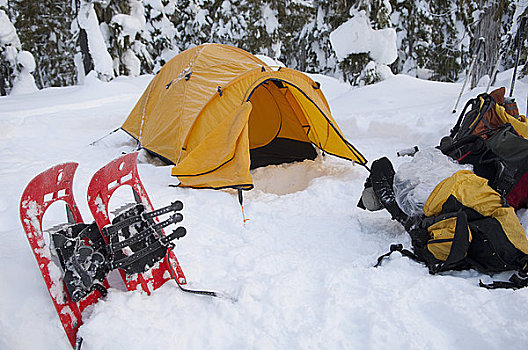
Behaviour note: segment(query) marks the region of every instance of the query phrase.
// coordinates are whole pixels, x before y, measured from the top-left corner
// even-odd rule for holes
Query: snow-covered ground
[[[170,167],[151,165],[142,155],[138,172],[156,208],[178,199],[184,201],[184,224],[189,234],[178,242],[175,251],[192,288],[222,291],[237,301],[185,294],[171,281],[151,295],[114,289],[84,317],[85,323],[80,329],[84,349],[497,349],[526,349],[528,342],[528,290],[488,290],[478,287],[479,278],[489,282],[493,278],[471,271],[430,276],[426,268],[395,253],[381,268],[372,268],[378,256],[387,251],[391,243],[401,242],[409,246],[408,234],[384,212],[365,212],[356,207],[367,173],[364,168],[330,156],[297,164],[272,166],[254,171],[255,189],[245,194],[245,214],[251,220],[243,224],[241,210],[234,192],[185,189],[167,186],[177,181],[170,177]],[[86,221],[92,220],[85,200],[88,182],[97,169],[133,146],[120,131],[90,146],[93,142],[120,126],[152,77],[144,76],[137,78],[118,78],[107,84],[88,77],[84,86],[50,88],[35,93],[0,98],[0,240],[0,349],[66,349],[70,347],[50,299],[20,223],[18,212],[21,193],[33,176],[55,164],[70,161],[80,162],[74,183],[74,195]],[[399,75],[377,84],[354,89],[329,77],[318,76],[335,117],[346,137],[371,161],[386,154],[397,167],[411,158],[396,158],[397,150],[416,145],[423,149],[436,145],[458,118],[451,111],[462,84],[437,83]],[[46,227],[64,221],[64,207],[56,203],[45,216]],[[525,113],[528,85],[519,80],[515,93],[521,111]],[[131,199],[131,194],[120,190],[110,204],[117,208],[120,202]],[[467,100],[485,89],[478,88],[463,95],[459,112]],[[509,86],[511,71],[500,75],[498,85]],[[528,215],[520,211],[521,221],[526,228]],[[510,274],[494,276],[505,279]]]

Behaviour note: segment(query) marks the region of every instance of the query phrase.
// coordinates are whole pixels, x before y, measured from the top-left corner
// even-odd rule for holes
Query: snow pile
[[[277,59],[272,58],[268,56],[259,54],[254,55],[266,64],[271,67],[277,69],[280,67],[285,67],[284,63]]]
[[[220,291],[235,299],[215,299],[183,293],[170,281],[151,295],[112,288],[108,296],[84,314],[79,334],[84,338],[83,349],[386,349],[389,343],[390,349],[525,349],[528,342],[528,290],[484,290],[477,282],[508,278],[509,274],[489,276],[470,271],[431,276],[425,267],[395,253],[379,268],[372,268],[378,256],[386,252],[391,243],[411,244],[407,233],[385,211],[365,212],[356,207],[368,170],[329,155],[314,160],[253,170],[255,189],[244,193],[245,225],[236,192],[172,188],[171,167],[151,164],[143,156],[137,169],[153,203],[158,208],[180,199],[184,204],[183,214],[187,235],[176,243],[175,252],[191,288]],[[63,88],[50,88],[26,95],[0,97],[0,185],[3,190],[0,200],[0,349],[71,349],[63,331],[23,231],[18,212],[21,193],[31,178],[53,165],[71,160],[80,163],[72,186],[76,201],[86,222],[93,221],[85,199],[90,176],[110,161],[136,145],[120,131],[89,145],[122,124],[153,76],[120,77],[106,84],[89,75],[86,85]],[[355,89],[330,77],[314,76],[328,100],[334,116],[346,138],[371,161],[387,155],[399,171],[411,159],[395,157],[398,150],[416,145],[423,150],[438,144],[457,120],[450,112],[462,85],[424,81],[400,74],[375,85]],[[64,205],[56,202],[44,215],[45,229],[65,220]],[[515,93],[521,111],[526,109],[527,84],[518,80]],[[111,197],[111,209],[133,199],[127,188]],[[497,83],[508,86],[512,71],[498,76]],[[482,87],[464,94],[463,101],[484,92]],[[518,212],[524,227],[528,225],[528,211]]]
[[[335,29],[330,35],[330,40],[337,57],[340,61],[344,60],[349,54],[367,53],[376,63],[388,65],[394,62],[397,58],[396,31],[391,28],[387,28],[379,30],[372,29],[370,25],[369,20],[364,11],[351,10],[352,18]]]

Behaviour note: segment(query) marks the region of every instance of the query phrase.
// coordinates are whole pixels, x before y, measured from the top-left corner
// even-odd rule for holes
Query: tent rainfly
[[[283,67],[273,69],[255,56],[241,49],[221,44],[206,44],[185,50],[166,63],[153,79],[122,126],[123,130],[136,139],[143,148],[159,156],[173,165],[172,175],[177,177],[181,186],[199,188],[224,188],[251,189],[253,185],[250,169],[271,164],[277,164],[315,158],[317,154],[314,145],[325,152],[364,165],[367,160],[345,138],[331,115],[329,106],[318,84],[301,72]]]

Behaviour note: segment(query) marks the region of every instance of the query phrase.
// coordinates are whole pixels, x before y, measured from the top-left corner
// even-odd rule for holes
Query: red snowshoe
[[[96,302],[102,295],[100,290],[95,289],[86,295],[81,300],[73,301],[65,286],[64,278],[60,272],[60,268],[52,258],[52,249],[47,245],[43,235],[42,224],[43,216],[50,205],[59,200],[65,201],[70,224],[63,228],[78,233],[88,225],[83,224],[83,219],[74,199],[72,189],[73,178],[78,164],[73,162],[57,165],[47,170],[35,177],[27,186],[22,196],[20,204],[20,217],[29,242],[57,312],[70,342],[74,347],[77,340],[76,335],[78,329],[82,323],[82,311]],[[103,285],[108,286],[105,280]]]
[[[168,269],[168,261],[159,262],[164,259],[168,248],[163,243],[165,234],[158,225],[151,234],[161,240],[159,244],[145,244],[144,247],[134,245],[127,228],[120,229],[120,222],[126,222],[126,216],[138,217],[144,211],[153,211],[152,205],[145,189],[139,178],[136,164],[138,152],[120,157],[112,161],[94,174],[88,187],[88,204],[92,214],[100,230],[109,234],[105,236],[106,243],[116,247],[116,268],[121,268],[121,274],[129,290],[136,290],[139,286],[148,294],[161,286],[171,278]],[[115,217],[113,223],[117,229],[105,230],[105,227],[111,224],[108,206],[112,195],[118,188],[128,184],[132,189],[134,196],[138,205],[129,208]],[[179,284],[186,284],[186,278],[172,250],[169,257],[175,270]],[[186,235],[182,227],[166,237],[172,239]],[[139,232],[146,230],[144,220],[133,229]],[[171,209],[174,211],[181,210],[181,202],[176,202]],[[148,274],[138,273],[145,266],[151,267]],[[150,262],[140,258],[149,255]],[[147,218],[151,224],[153,219]]]
[[[183,220],[183,216],[178,212],[184,205],[179,201],[155,211],[139,178],[136,164],[137,152],[115,159],[94,174],[88,188],[88,205],[96,222],[85,225],[73,196],[72,185],[77,163],[65,163],[51,168],[36,176],[26,187],[20,203],[21,221],[49,292],[72,347],[78,346],[83,339],[77,339],[77,331],[82,323],[82,312],[104,295],[109,287],[106,277],[110,270],[119,269],[128,290],[141,289],[149,294],[174,276],[179,284],[186,284],[185,276],[173,252],[173,240],[185,236],[186,230],[180,226],[167,236],[162,229]],[[44,238],[42,224],[43,216],[51,204],[60,200],[65,201],[68,223],[49,229],[50,245]],[[108,208],[110,199],[115,190],[124,185],[130,185],[136,202],[117,213],[111,223]],[[159,222],[157,216],[170,215],[166,220]]]

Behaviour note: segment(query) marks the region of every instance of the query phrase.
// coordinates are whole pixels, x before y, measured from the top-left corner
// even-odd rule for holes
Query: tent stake
[[[246,219],[244,210],[243,201],[242,189],[239,188],[238,191],[238,197],[239,203],[241,207],[243,219],[243,223],[245,224],[246,222],[250,220],[251,219]]]

